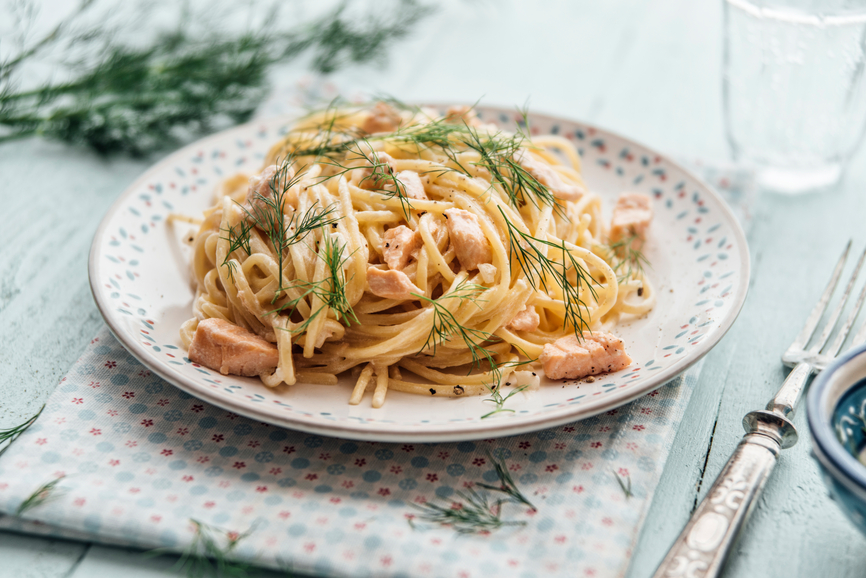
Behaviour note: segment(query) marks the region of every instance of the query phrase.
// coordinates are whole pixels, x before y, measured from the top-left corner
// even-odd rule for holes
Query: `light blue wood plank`
[[[35,413],[83,349],[102,322],[91,297],[87,277],[87,257],[90,241],[102,215],[112,201],[148,164],[121,158],[108,161],[81,149],[32,139],[0,146],[0,172],[4,183],[0,190],[0,202],[4,208],[4,223],[0,230],[0,246],[14,249],[14,257],[0,261],[0,342],[5,346],[0,372],[0,428],[19,423]]]
[[[0,576],[20,578],[57,578],[67,576],[76,566],[87,552],[89,545],[80,543],[0,532]]]

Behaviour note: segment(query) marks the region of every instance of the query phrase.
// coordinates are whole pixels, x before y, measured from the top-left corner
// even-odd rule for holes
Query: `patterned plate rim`
[[[750,255],[744,231],[730,208],[717,192],[699,177],[668,156],[636,141],[612,131],[562,116],[532,111],[531,116],[553,122],[567,122],[579,125],[602,136],[613,137],[632,147],[646,150],[693,181],[697,189],[716,203],[737,243],[737,251],[741,266],[735,297],[716,330],[686,355],[635,387],[625,389],[583,404],[563,407],[561,411],[521,418],[516,424],[513,420],[485,423],[479,428],[477,422],[443,425],[420,431],[418,426],[328,421],[324,422],[314,416],[277,414],[234,403],[230,398],[219,396],[156,358],[120,326],[99,280],[102,252],[102,240],[114,216],[124,205],[153,175],[173,165],[179,157],[185,157],[194,151],[263,125],[288,124],[299,117],[294,114],[254,120],[196,141],[176,151],[150,167],[121,193],[108,209],[94,235],[89,255],[88,269],[91,291],[97,306],[111,332],[123,346],[149,369],[171,384],[192,395],[224,409],[270,424],[327,436],[364,441],[397,442],[440,442],[465,441],[516,435],[578,421],[621,406],[653,391],[679,375],[700,360],[716,345],[732,326],[741,311],[747,295],[751,271]],[[511,115],[514,111],[506,107],[484,104],[484,110]]]

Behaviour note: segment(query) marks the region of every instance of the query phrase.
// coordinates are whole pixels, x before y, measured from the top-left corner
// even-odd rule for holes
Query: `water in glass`
[[[773,3],[743,0],[724,0],[725,36],[723,92],[727,135],[735,159],[755,165],[759,182],[764,188],[791,193],[828,188],[838,182],[848,161],[862,139],[866,123],[866,1],[800,0],[778,1]]]

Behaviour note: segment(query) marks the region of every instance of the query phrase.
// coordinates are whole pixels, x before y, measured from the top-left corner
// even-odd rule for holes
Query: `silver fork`
[[[783,364],[793,368],[774,398],[767,404],[766,409],[751,412],[744,417],[743,424],[746,434],[660,565],[652,578],[710,578],[718,576],[739,532],[745,524],[777,461],[781,449],[786,449],[798,443],[798,434],[791,420],[809,378],[824,369],[836,356],[845,342],[866,297],[866,284],[862,289],[850,313],[831,344],[827,345],[848,301],[866,256],[866,250],[860,257],[840,301],[812,346],[808,347],[827,308],[840,278],[851,247],[850,240],[835,268],[829,284],[807,319],[806,324],[782,357]],[[854,337],[852,346],[866,342],[866,321]]]

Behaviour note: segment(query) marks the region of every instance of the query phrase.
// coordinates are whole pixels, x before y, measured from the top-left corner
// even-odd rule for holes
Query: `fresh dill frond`
[[[405,186],[394,172],[389,164],[381,160],[378,153],[370,144],[369,140],[365,138],[354,141],[346,147],[347,161],[365,161],[361,166],[346,167],[335,161],[331,163],[341,169],[337,174],[326,178],[332,178],[353,170],[371,171],[361,179],[359,185],[369,183],[370,189],[388,199],[397,198],[400,202],[403,215],[408,221],[413,208],[409,198],[406,193]]]
[[[580,264],[566,247],[564,241],[560,244],[537,238],[521,231],[508,219],[503,210],[499,208],[508,230],[509,238],[509,258],[513,268],[515,261],[535,291],[542,287],[546,293],[550,290],[549,282],[554,284],[562,290],[565,312],[563,323],[564,328],[572,327],[578,338],[584,329],[590,329],[584,314],[588,317],[588,307],[579,295],[581,287],[586,286],[594,298],[598,298],[593,285],[597,283],[587,271]],[[557,261],[547,256],[540,248],[541,245],[560,252],[561,261]],[[570,272],[574,272],[575,278],[573,283],[569,278]]]
[[[254,526],[242,533],[220,529],[194,519],[189,519],[190,524],[194,527],[194,536],[192,541],[185,549],[172,569],[176,572],[184,572],[188,578],[228,577],[241,578],[248,576],[252,566],[243,562],[229,559],[237,546],[254,531]],[[152,557],[170,553],[167,549],[159,548],[148,552],[145,556]]]
[[[498,380],[491,384],[485,383],[484,385],[492,397],[486,398],[482,401],[493,403],[496,407],[491,411],[483,415],[479,419],[484,419],[503,412],[508,412],[512,413],[516,410],[504,407],[505,403],[512,397],[518,393],[525,391],[529,386],[529,384],[516,387],[506,395],[502,395],[501,371],[503,368],[516,367],[532,363],[536,360],[530,357],[520,346],[513,344],[522,358],[518,357],[517,359],[500,364],[497,369],[500,373],[493,376]],[[510,385],[509,381],[504,385]]]
[[[495,486],[482,483],[477,483],[478,486],[489,490],[501,492],[506,494],[515,502],[521,503],[527,506],[534,511],[538,510],[524,495],[518,488],[509,471],[503,458],[496,459],[492,454],[487,454],[493,464],[495,471],[500,482],[500,486]]]
[[[222,266],[228,267],[228,277],[233,280],[233,276],[236,263],[232,260],[231,255],[236,251],[241,250],[245,252],[248,256],[252,254],[250,243],[250,234],[255,224],[246,219],[235,225],[230,227],[225,232],[227,236],[220,238],[229,242],[229,248],[223,261]]]
[[[317,201],[302,214],[294,212],[287,218],[283,209],[289,190],[303,178],[303,169],[291,176],[293,157],[289,156],[279,164],[275,174],[269,179],[268,186],[270,194],[256,193],[250,207],[238,204],[242,209],[251,223],[264,231],[269,240],[277,261],[280,282],[282,284],[285,252],[293,245],[302,241],[313,231],[337,223],[342,217],[332,218],[336,210],[335,205],[324,208],[318,206]],[[234,244],[249,252],[249,236],[252,226],[240,231],[243,235],[234,239]],[[272,302],[276,301],[285,290],[281,285],[275,292]]]
[[[346,244],[339,241],[337,237],[325,234],[320,244],[318,256],[325,264],[327,268],[327,277],[319,281],[309,282],[297,279],[293,281],[291,285],[283,290],[299,289],[301,293],[294,298],[288,300],[268,314],[279,313],[287,310],[290,318],[294,315],[300,302],[311,296],[317,296],[325,305],[311,312],[310,316],[299,325],[290,331],[294,334],[300,333],[306,330],[311,322],[322,312],[329,308],[334,312],[337,319],[348,325],[360,323],[346,295],[346,281],[344,267],[351,255],[346,255]]]
[[[613,470],[613,474],[624,494],[626,499],[628,499],[633,496],[632,489],[632,482],[629,474],[628,476],[627,474],[625,482],[618,472],[614,471]]]
[[[422,504],[410,503],[411,506],[422,512],[417,518],[423,522],[450,528],[459,534],[468,534],[489,533],[507,526],[521,526],[526,525],[526,521],[502,520],[502,504],[508,500],[498,499],[492,501],[487,493],[480,493],[470,487],[466,492],[460,491],[454,492],[461,501],[448,503],[426,502]],[[409,517],[409,523],[412,528],[416,528],[414,519]]]
[[[38,488],[19,505],[15,512],[18,517],[46,502],[52,498],[57,497],[57,485],[66,477],[62,475],[42,485]]]
[[[611,267],[616,275],[619,283],[632,278],[639,278],[644,276],[644,267],[651,267],[650,263],[638,247],[642,246],[643,242],[640,236],[632,231],[629,235],[607,246],[609,258],[612,263]]]
[[[453,529],[460,534],[468,534],[489,533],[507,526],[522,526],[527,523],[522,520],[504,520],[502,516],[503,505],[507,503],[524,504],[534,511],[538,510],[521,492],[508,471],[504,459],[497,459],[489,454],[499,481],[499,485],[480,483],[474,484],[485,491],[481,492],[470,486],[466,492],[457,491],[456,495],[459,500],[427,502],[420,504],[412,503],[409,505],[422,512],[418,517],[419,521]],[[492,499],[491,493],[504,494],[506,498]],[[412,528],[416,529],[415,520],[411,516],[408,521]]]
[[[308,282],[300,280],[295,280],[285,291],[292,289],[299,289],[302,291],[297,297],[290,299],[277,308],[272,311],[267,314],[281,313],[289,309],[288,316],[290,319],[295,313],[300,302],[312,295],[316,295],[321,298],[326,292],[324,286],[327,280],[324,279],[316,282]],[[310,317],[306,319],[299,325],[293,329],[289,330],[293,335],[306,331],[309,325],[325,308],[320,308],[310,313]]]
[[[42,37],[23,43],[0,64],[0,142],[36,135],[87,146],[102,154],[118,152],[141,156],[170,147],[221,127],[247,121],[268,93],[272,67],[311,53],[311,68],[324,75],[351,64],[385,62],[388,47],[412,32],[414,26],[432,11],[432,6],[418,0],[398,0],[383,7],[380,3],[360,12],[344,2],[314,19],[302,21],[284,16],[288,7],[273,1],[264,6],[256,5],[256,12],[268,15],[263,23],[249,7],[248,28],[240,31],[197,25],[207,16],[188,9],[181,17],[167,19],[172,26],[136,19],[137,28],[155,30],[145,45],[126,42],[129,31],[105,24],[105,16],[96,13],[105,3],[98,0],[83,0],[80,8]],[[51,80],[35,88],[20,88],[23,70],[32,70],[45,62],[53,63]],[[25,16],[28,21],[36,20],[37,9]],[[32,21],[15,27],[25,30]]]
[[[481,416],[481,420],[503,412],[509,412],[513,413],[515,410],[504,407],[505,403],[513,396],[527,389],[528,385],[529,384],[518,387],[514,389],[506,395],[503,396],[501,392],[501,384],[497,385],[497,384],[492,385],[484,384],[491,396],[481,401],[491,402],[495,404],[495,409]]]
[[[328,276],[326,280],[327,288],[320,286],[318,295],[322,300],[335,314],[338,321],[342,321],[347,325],[360,323],[349,302],[346,293],[346,281],[344,267],[351,255],[345,255],[347,245],[340,243],[337,237],[326,234],[322,241],[318,257],[325,262],[328,272]]]
[[[498,184],[509,200],[510,204],[517,209],[526,206],[530,201],[534,206],[539,207],[538,201],[554,208],[560,215],[565,216],[556,198],[548,188],[520,164],[520,154],[528,154],[521,148],[527,137],[520,131],[513,135],[507,136],[500,134],[482,137],[478,132],[467,126],[466,136],[461,142],[479,154],[480,160],[473,164],[484,169],[489,173],[493,184]]]
[[[487,288],[483,286],[468,283],[464,280],[451,291],[434,300],[423,295],[412,293],[412,295],[432,305],[433,313],[432,327],[420,352],[429,351],[434,355],[438,346],[451,340],[459,338],[464,343],[471,354],[473,360],[470,368],[470,372],[476,369],[481,369],[485,361],[488,365],[495,383],[500,382],[501,370],[493,357],[493,353],[482,344],[501,340],[496,336],[482,330],[463,326],[444,303],[452,298],[461,301],[469,299],[476,300],[479,293]]]
[[[378,141],[387,141],[399,147],[408,147],[419,153],[424,150],[436,149],[446,156],[453,166],[448,168],[471,178],[476,173],[458,159],[458,148],[463,147],[477,153],[480,158],[471,165],[488,172],[492,183],[504,192],[512,206],[519,208],[531,203],[538,208],[542,203],[551,206],[565,218],[561,205],[551,191],[520,163],[520,155],[525,154],[525,145],[530,142],[528,136],[521,128],[513,135],[504,133],[486,134],[465,123],[451,122],[445,118],[430,119],[424,123],[405,123],[390,133],[363,135],[352,128],[335,129],[337,115],[334,115],[323,130],[293,150],[297,157],[311,156],[329,159],[339,170],[338,175],[354,169],[372,169],[372,173],[362,180],[376,182],[376,191],[392,197],[398,194],[406,216],[412,205],[406,199],[402,185],[385,163],[381,163],[370,143]],[[380,97],[383,101],[398,109],[421,114],[420,109],[388,97]],[[366,164],[360,167],[345,167],[339,160],[343,158],[364,160]]]
[[[18,425],[8,429],[0,430],[0,454],[2,454],[8,446],[10,444],[20,435],[30,427],[38,418],[44,409],[45,405],[43,404],[39,411],[33,416],[28,419],[24,422]]]

